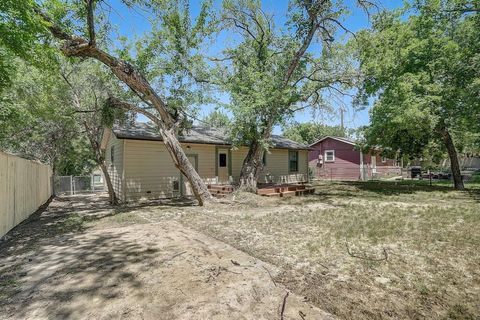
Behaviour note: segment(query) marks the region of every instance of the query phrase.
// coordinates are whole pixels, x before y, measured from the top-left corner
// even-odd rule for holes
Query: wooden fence
[[[42,204],[46,203],[52,194],[52,169],[47,165],[15,156],[0,152],[0,238],[4,236],[8,231],[17,225],[38,209]]]

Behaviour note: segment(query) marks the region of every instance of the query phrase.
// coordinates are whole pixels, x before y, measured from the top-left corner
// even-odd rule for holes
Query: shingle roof
[[[311,147],[328,138],[329,138],[343,142],[353,145],[357,144],[356,143],[356,142],[347,138],[342,137],[330,136],[326,136],[309,145]]]
[[[229,139],[229,135],[226,131],[219,128],[200,126],[192,126],[192,128],[185,130],[178,137],[178,141],[185,143],[211,144],[218,145],[231,145],[231,141]],[[123,126],[114,126],[113,132],[117,138],[124,139],[149,140],[160,141],[162,140],[160,135],[157,130],[156,126],[151,123],[143,123],[137,122],[134,124]],[[308,146],[291,140],[278,135],[272,135],[271,139],[272,147],[277,148],[289,149],[306,150],[310,149]]]

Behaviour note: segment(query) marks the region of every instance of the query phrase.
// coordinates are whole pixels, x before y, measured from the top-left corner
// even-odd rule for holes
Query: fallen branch
[[[176,254],[169,258],[159,261],[158,264],[162,264],[166,262],[170,261],[181,255],[185,254],[187,252],[185,251],[181,252],[180,252]]]
[[[383,251],[384,257],[380,258],[371,258],[366,256],[360,256],[355,254],[351,252],[348,243],[347,239],[345,242],[346,246],[347,252],[351,257],[357,258],[365,260],[373,261],[377,262],[382,261],[387,261],[388,259],[388,254],[385,248],[383,248]]]
[[[276,283],[273,278],[269,270],[264,266],[262,266],[266,271],[270,277],[271,281],[273,282],[274,286],[277,286]]]
[[[307,315],[300,310],[299,312],[299,316],[300,316],[302,320],[305,320],[305,316]]]
[[[284,320],[284,315],[286,304],[287,299],[289,295],[289,294],[288,290],[287,292],[283,299],[283,302],[281,310],[280,319],[283,320]]]

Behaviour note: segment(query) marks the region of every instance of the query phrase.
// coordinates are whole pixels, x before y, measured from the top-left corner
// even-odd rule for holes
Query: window
[[[326,150],[325,153],[325,162],[334,162],[335,160],[335,150]]]
[[[94,183],[100,183],[101,181],[101,175],[99,175],[95,174],[94,176],[93,174],[93,179]]]
[[[298,151],[289,151],[289,171],[292,172],[298,172]]]
[[[219,167],[227,167],[227,155],[224,153],[220,153],[219,156]]]
[[[382,163],[386,163],[387,162],[387,158],[384,156],[382,156],[381,161]]]
[[[114,154],[115,150],[114,146],[111,146],[110,153],[110,157],[111,165],[115,164],[114,163]]]
[[[173,187],[173,191],[176,192],[178,192],[180,189],[180,185],[178,180],[173,180],[172,182],[173,186],[171,187]]]
[[[262,160],[262,165],[265,166],[267,165],[266,156],[267,158],[267,152],[264,152]]]

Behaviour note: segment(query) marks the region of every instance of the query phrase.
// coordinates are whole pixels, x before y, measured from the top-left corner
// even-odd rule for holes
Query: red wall
[[[313,169],[315,177],[321,179],[346,180],[360,180],[360,152],[356,150],[354,145],[339,140],[327,138],[312,146],[313,150],[309,151],[309,166]],[[366,167],[365,172],[365,178],[370,178],[375,175],[379,176],[389,174],[400,174],[400,167],[397,167],[395,159],[386,159],[386,162],[381,162],[382,158],[379,150],[375,150],[363,155],[363,162]],[[325,150],[335,150],[335,162],[325,162]],[[371,171],[371,162],[372,154],[374,154],[376,159],[376,174]],[[318,157],[321,153],[323,157],[323,164],[318,164]]]
[[[360,152],[354,149],[354,145],[334,139],[328,138],[312,146],[313,150],[309,152],[309,163],[312,168],[315,168],[314,171],[315,176],[322,179],[352,180],[356,180],[360,179]],[[325,150],[335,150],[335,162],[325,162]],[[317,162],[319,153],[323,156],[323,164],[318,166]]]

